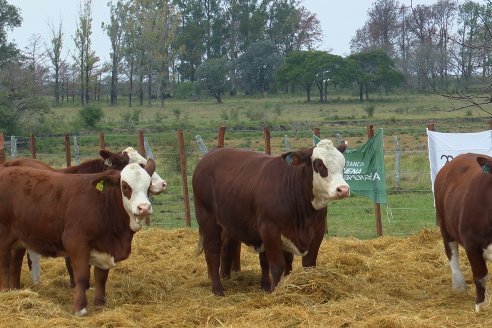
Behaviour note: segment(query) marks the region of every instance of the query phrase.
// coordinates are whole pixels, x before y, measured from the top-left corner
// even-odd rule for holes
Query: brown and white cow
[[[56,170],[47,164],[39,160],[30,158],[20,158],[6,162],[3,167],[19,166],[32,167],[38,169],[72,174],[89,173],[97,173],[112,169],[121,171],[124,167],[130,163],[136,163],[142,166],[146,164],[147,160],[143,157],[132,147],[127,147],[124,151],[115,153],[108,150],[102,149],[99,153],[101,158],[94,159],[86,161],[78,165]],[[40,281],[40,260],[41,256],[32,250],[28,250],[28,256],[30,267],[32,280],[36,283]],[[167,189],[167,182],[160,177],[157,172],[153,172],[151,179],[150,195],[158,195]],[[67,256],[66,265],[70,280],[70,286],[73,288],[75,284],[69,258]],[[150,224],[147,218],[146,224]]]
[[[486,293],[486,287],[488,276],[486,260],[492,261],[492,157],[480,154],[468,153],[457,156],[451,161],[443,166],[436,176],[434,186],[434,192],[437,222],[440,228],[446,254],[449,260],[451,271],[453,289],[465,291],[466,287],[465,279],[459,265],[459,259],[458,244],[464,248],[472,269],[473,279],[476,289],[475,309],[478,312],[483,304],[487,302]]]
[[[127,165],[121,172],[114,170],[93,174],[66,174],[20,166],[14,167],[5,167],[0,170],[0,275],[3,289],[20,288],[20,270],[23,256],[27,247],[45,256],[68,256],[72,263],[75,281],[75,298],[71,309],[75,315],[87,315],[87,305],[86,290],[89,285],[90,265],[94,265],[95,287],[94,303],[97,307],[105,303],[105,286],[109,271],[118,262],[127,258],[131,250],[131,243],[134,233],[141,229],[141,221],[152,214],[152,207],[148,197],[151,181],[151,176],[155,170],[155,162],[150,159],[144,169],[135,163]]]
[[[265,290],[273,292],[286,268],[285,251],[302,257],[303,266],[315,266],[319,248],[324,236],[328,201],[349,196],[349,187],[343,178],[344,156],[329,140],[321,140],[317,146],[304,151],[298,151],[288,154],[294,165],[289,164],[283,156],[274,157],[252,151],[223,148],[214,150],[205,155],[196,166],[192,180],[196,216],[199,227],[200,238],[198,250],[204,250],[213,294],[224,296],[224,290],[220,281],[219,266],[230,267],[231,256],[221,257],[223,242],[237,245],[241,242],[253,247],[259,252],[260,262],[262,269],[261,287]]]

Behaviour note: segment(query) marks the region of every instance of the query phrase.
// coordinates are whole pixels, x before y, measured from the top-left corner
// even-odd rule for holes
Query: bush
[[[88,105],[83,108],[79,111],[79,115],[85,126],[92,128],[95,128],[96,124],[101,121],[101,120],[104,116],[104,114],[101,107],[96,105]]]
[[[369,105],[364,108],[364,109],[368,116],[369,117],[373,117],[375,110],[375,106],[373,105]]]

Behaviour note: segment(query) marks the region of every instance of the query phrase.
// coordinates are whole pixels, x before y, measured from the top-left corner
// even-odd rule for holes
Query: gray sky
[[[64,37],[64,47],[66,52],[75,48],[72,36],[75,32],[77,19],[80,7],[80,0],[6,0],[19,8],[23,19],[22,26],[8,35],[22,49],[29,44],[33,34],[39,34],[48,43],[51,34],[47,23],[51,20],[56,28],[61,20]],[[316,14],[320,21],[323,32],[323,41],[319,48],[323,50],[332,50],[332,53],[343,56],[349,55],[350,49],[350,40],[355,34],[357,29],[361,28],[367,19],[367,12],[372,6],[373,0],[304,0],[303,5],[310,11]],[[92,45],[98,56],[104,61],[109,59],[110,46],[108,37],[101,28],[101,23],[109,21],[109,10],[106,4],[109,0],[93,0],[93,27]],[[437,3],[437,0],[413,0],[413,5]],[[410,5],[411,0],[399,0],[403,4]]]

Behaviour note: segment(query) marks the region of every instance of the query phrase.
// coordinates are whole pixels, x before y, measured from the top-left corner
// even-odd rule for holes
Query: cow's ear
[[[114,188],[119,187],[120,178],[120,174],[118,173],[119,174],[102,175],[92,181],[92,186],[96,189],[101,192],[105,192]]]
[[[344,153],[347,148],[348,142],[346,140],[342,140],[340,144],[336,147],[341,153]]]
[[[306,155],[306,153],[301,151],[295,151],[290,154],[291,159],[292,157],[291,165],[300,165],[304,163],[310,163],[310,156]]]
[[[480,156],[478,157],[477,158],[477,162],[481,167],[482,171],[486,173],[492,174],[492,160],[488,158]]]
[[[156,164],[153,158],[149,158],[144,168],[149,175],[150,176],[152,176],[155,170],[156,166]]]

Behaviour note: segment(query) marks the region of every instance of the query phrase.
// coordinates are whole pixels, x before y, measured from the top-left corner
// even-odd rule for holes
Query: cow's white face
[[[161,193],[167,189],[167,182],[163,179],[155,172],[154,172],[151,178],[151,186],[149,191],[153,195],[157,195]],[[123,152],[129,156],[129,163],[137,163],[141,165],[145,165],[148,161],[143,157],[132,147],[127,147]]]
[[[333,144],[331,140],[322,139],[313,150],[311,160],[313,167],[313,191],[314,199],[312,200],[312,204],[315,209],[321,209],[327,206],[329,200],[344,198],[349,196],[350,189],[343,177],[343,171],[345,164],[345,159],[343,155]]]
[[[123,205],[130,218],[130,228],[135,232],[141,229],[141,221],[149,217],[152,213],[152,207],[148,195],[149,189],[151,182],[151,178],[147,172],[136,163],[132,163],[127,165],[121,172],[120,185],[122,193]]]

